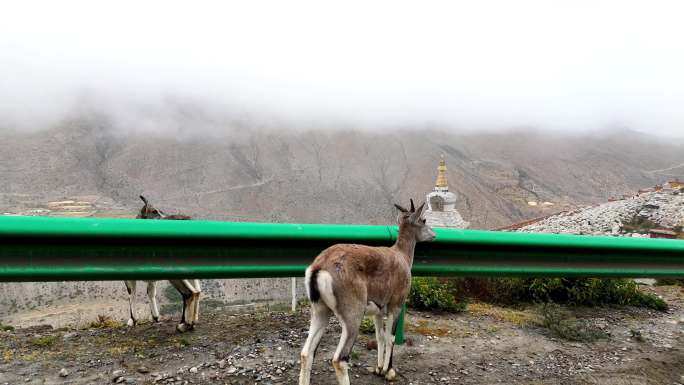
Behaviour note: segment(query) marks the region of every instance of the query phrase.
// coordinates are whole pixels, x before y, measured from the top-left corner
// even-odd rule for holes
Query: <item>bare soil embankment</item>
[[[400,374],[396,384],[659,384],[675,384],[682,381],[684,369],[684,293],[681,287],[643,288],[656,291],[670,303],[671,309],[666,313],[628,307],[571,309],[575,314],[608,333],[609,338],[590,343],[569,342],[556,338],[545,329],[527,323],[534,314],[531,308],[512,309],[474,303],[464,314],[438,314],[410,312],[407,321],[407,334],[410,343],[396,348],[395,364]],[[102,384],[115,382],[137,384],[294,384],[298,376],[298,355],[308,327],[308,311],[306,307],[296,313],[270,312],[236,315],[214,310],[202,313],[201,324],[193,333],[177,334],[174,330],[175,321],[167,319],[159,324],[142,324],[132,329],[113,322],[100,328],[74,329],[29,328],[0,333],[0,384]],[[317,384],[334,385],[335,378],[330,362],[340,331],[337,323],[331,322],[314,364],[314,379]],[[366,349],[372,335],[364,334],[358,339],[352,358],[351,379],[357,384],[384,384],[384,380],[368,373],[366,367],[374,364],[376,352]],[[635,330],[642,336],[635,339]]]

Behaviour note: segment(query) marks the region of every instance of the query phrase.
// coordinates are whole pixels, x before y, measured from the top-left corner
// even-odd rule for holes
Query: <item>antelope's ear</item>
[[[415,208],[414,203],[412,199],[410,199],[410,212],[415,212]]]
[[[411,222],[417,222],[421,217],[421,215],[425,205],[425,202],[423,202],[418,208],[415,212],[412,213],[410,218]]]
[[[144,205],[148,205],[148,202],[146,198],[142,195],[139,196],[141,200],[146,204]]]
[[[401,206],[395,203],[394,206],[401,212],[405,213],[409,212],[408,210]]]

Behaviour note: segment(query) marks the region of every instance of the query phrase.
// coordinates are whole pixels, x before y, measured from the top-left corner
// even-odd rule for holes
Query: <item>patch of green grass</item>
[[[184,337],[180,337],[179,339],[178,337],[178,343],[180,347],[186,347],[191,345],[191,344],[190,340]]]
[[[13,331],[16,329],[13,326],[7,325],[0,323],[0,330],[5,331]]]
[[[474,315],[492,317],[500,321],[506,321],[522,327],[533,323],[533,315],[531,312],[512,309],[493,305],[486,303],[470,303],[467,307],[468,312]]]
[[[37,337],[31,339],[30,341],[32,345],[43,347],[48,347],[53,346],[56,341],[57,341],[58,337],[57,335],[47,335],[43,336]]]
[[[592,342],[601,339],[609,338],[607,333],[597,327],[590,325],[586,322],[573,317],[559,305],[552,303],[546,303],[539,306],[538,310],[539,314],[539,325],[548,329],[554,335],[565,340],[583,342]]]

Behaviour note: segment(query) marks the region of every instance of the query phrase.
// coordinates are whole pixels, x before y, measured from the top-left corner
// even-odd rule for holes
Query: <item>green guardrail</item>
[[[320,251],[335,243],[361,243],[371,245],[391,245],[397,237],[397,226],[287,224],[199,221],[165,221],[124,219],[25,217],[0,216],[0,282],[39,281],[86,281],[136,279],[290,277],[303,276],[304,270]],[[434,242],[417,244],[413,268],[413,275],[451,276],[466,275],[527,276],[661,277],[684,277],[684,242],[677,240],[522,233],[451,229],[435,229],[437,236]]]
[[[391,245],[397,237],[397,226],[248,223],[240,222],[192,221],[165,221],[120,219],[61,218],[0,216],[0,281],[48,281],[195,278],[236,278],[302,276],[305,268],[321,250],[335,243],[360,243],[372,245]],[[451,229],[434,229],[438,236],[434,242],[417,244],[413,275],[453,276],[458,275],[665,277],[684,277],[684,242],[677,240],[520,233]]]

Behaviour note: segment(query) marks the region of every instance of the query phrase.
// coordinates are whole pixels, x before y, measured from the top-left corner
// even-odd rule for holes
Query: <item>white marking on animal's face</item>
[[[418,233],[417,241],[420,242],[425,242],[432,241],[435,239],[436,235],[432,228],[425,223],[425,219],[422,219],[422,225]]]

